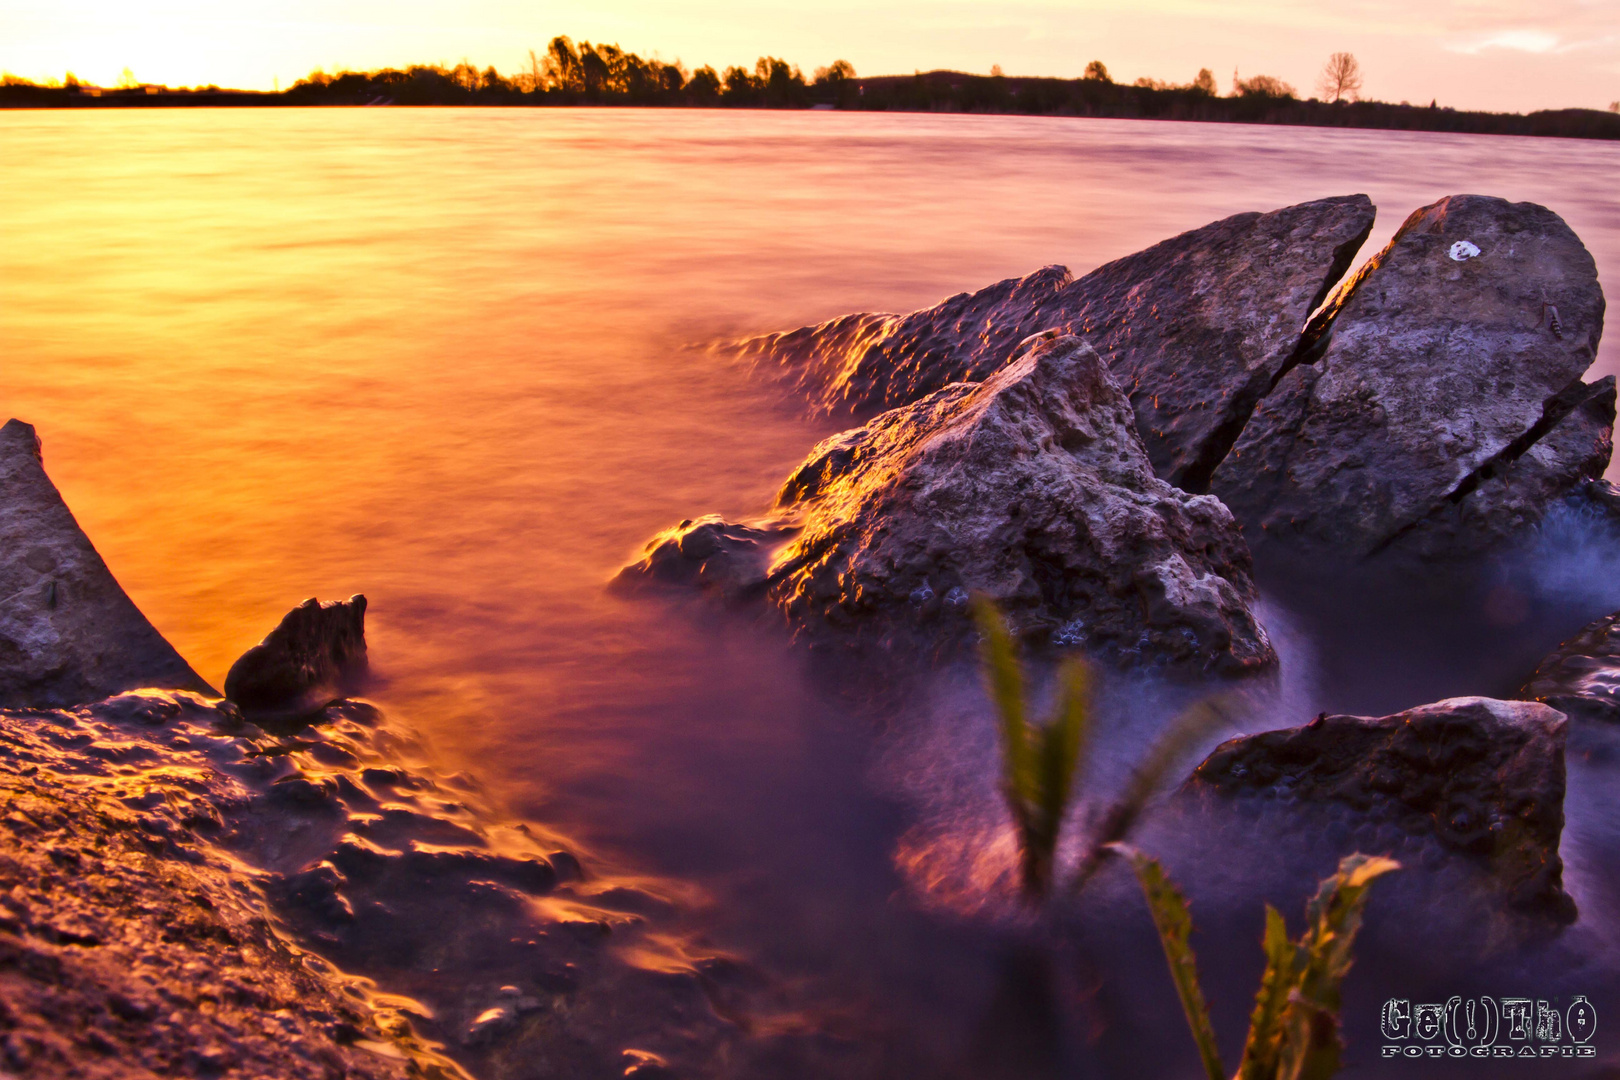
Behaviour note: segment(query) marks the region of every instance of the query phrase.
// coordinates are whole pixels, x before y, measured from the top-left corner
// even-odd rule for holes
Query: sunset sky
[[[699,65],[750,64],[760,54],[781,56],[809,70],[844,57],[864,76],[943,68],[984,72],[997,63],[1009,74],[1078,76],[1089,59],[1102,59],[1119,82],[1145,76],[1187,82],[1201,66],[1213,69],[1224,92],[1234,73],[1277,75],[1309,95],[1329,53],[1354,52],[1364,68],[1366,97],[1513,111],[1566,106],[1605,107],[1620,97],[1620,0],[1066,0],[884,0],[803,2],[799,0],[595,0],[591,4],[552,0],[0,0],[0,69],[32,79],[59,78],[68,70],[91,82],[113,85],[126,66],[142,82],[260,88],[283,87],[317,67],[330,71],[461,60],[513,72],[525,54],[558,34],[619,44],[638,53]]]

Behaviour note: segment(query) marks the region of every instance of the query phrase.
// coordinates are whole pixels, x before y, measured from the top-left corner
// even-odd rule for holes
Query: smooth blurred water
[[[1566,217],[1609,278],[1620,272],[1620,146],[1598,142],[1039,118],[630,110],[264,110],[0,112],[0,410],[38,426],[49,471],[115,573],[156,626],[217,686],[230,662],[304,596],[369,595],[371,644],[384,704],[427,732],[442,755],[477,772],[508,806],[574,832],[613,856],[711,889],[718,937],[839,980],[884,962],[904,971],[928,933],[895,914],[915,811],[866,736],[808,689],[792,649],[679,610],[609,598],[602,586],[652,532],[688,515],[756,513],[827,426],[807,421],[696,346],[735,334],[788,328],[850,310],[906,310],[1056,261],[1078,272],[1231,213],[1362,191],[1381,209],[1369,254],[1417,207],[1457,191],[1542,202]],[[934,753],[986,753],[982,739],[939,740]],[[1620,373],[1620,346],[1612,335],[1593,374]],[[936,761],[945,774],[979,765]]]

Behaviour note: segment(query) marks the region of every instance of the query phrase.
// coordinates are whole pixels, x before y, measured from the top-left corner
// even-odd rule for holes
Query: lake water
[[[304,596],[368,595],[371,650],[383,705],[426,733],[445,763],[474,771],[503,806],[572,833],[602,858],[697,885],[713,900],[715,939],[814,980],[869,989],[927,1042],[992,994],[981,967],[931,962],[974,952],[910,900],[919,822],[938,818],[948,776],[989,772],[985,738],[932,740],[925,749],[851,720],[806,684],[799,658],[784,643],[683,610],[610,598],[602,586],[653,531],[699,513],[754,514],[830,424],[809,421],[700,346],[856,310],[906,310],[1056,261],[1081,272],[1219,216],[1364,191],[1381,211],[1367,255],[1416,207],[1462,191],[1540,202],[1560,213],[1591,248],[1603,278],[1620,276],[1620,145],[1597,142],[1042,118],[627,110],[265,110],[0,112],[0,409],[37,425],[51,475],[120,581],[160,630],[217,687],[230,663]],[[1620,337],[1611,335],[1592,374],[1620,373]]]

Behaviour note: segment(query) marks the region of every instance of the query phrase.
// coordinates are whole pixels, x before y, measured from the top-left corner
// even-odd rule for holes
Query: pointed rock
[[[117,583],[44,471],[40,443],[32,426],[12,418],[0,430],[0,707],[59,707],[99,700],[128,690],[145,687],[215,693],[152,626]]]
[[[1462,194],[1415,211],[1388,245],[1339,290],[1309,330],[1302,360],[1259,405],[1230,454],[1217,467],[1210,487],[1234,512],[1259,556],[1274,546],[1308,557],[1327,550],[1355,559],[1398,547],[1429,558],[1454,558],[1484,551],[1524,524],[1536,522],[1551,500],[1600,475],[1608,460],[1615,394],[1611,379],[1589,386],[1579,381],[1595,357],[1605,307],[1592,257],[1564,222],[1544,206]]]
[[[931,307],[907,314],[858,313],[838,317],[817,325],[742,341],[738,352],[762,367],[778,369],[792,388],[806,397],[815,412],[866,418],[886,409],[908,404],[951,383],[983,380],[1010,357],[1023,339],[1046,326],[1037,315],[1074,281],[1066,267],[1051,264],[1021,278],[1006,279],[972,293],[959,293]]]
[[[1070,281],[1066,269],[1053,266],[905,316],[857,315],[743,344],[745,353],[783,368],[819,410],[865,415],[911,402],[956,381],[982,381],[1004,364],[1024,337],[1050,328],[1082,336],[1102,355],[1131,400],[1138,428],[1158,476],[1188,490],[1200,493],[1259,401],[1294,361],[1301,332],[1309,316],[1347,269],[1372,227],[1375,210],[1365,195],[1320,199],[1266,213],[1239,214],[1177,236]]]
[[[1564,820],[1566,716],[1542,704],[1463,696],[1381,717],[1322,716],[1302,727],[1234,738],[1216,748],[1194,772],[1186,789],[1219,797],[1284,799],[1299,806],[1338,807],[1365,824],[1387,824],[1419,839],[1432,839],[1456,854],[1479,860],[1505,892],[1511,906],[1563,925],[1575,920],[1575,904],[1563,888],[1559,844]]]
[[[936,645],[962,639],[970,632],[966,598],[975,591],[991,597],[1025,638],[1084,648],[1122,665],[1157,662],[1233,675],[1274,666],[1275,653],[1249,606],[1256,600],[1248,553],[1228,511],[1213,497],[1190,495],[1156,478],[1136,429],[1130,403],[1094,349],[1076,338],[1051,332],[1033,338],[1017,358],[982,384],[955,384],[823,442],[785,483],[776,509],[797,519],[803,529],[775,556],[769,590],[797,627],[835,630],[862,641],[908,638]]]
[[[230,668],[224,684],[225,696],[251,717],[303,717],[356,691],[368,670],[367,648],[364,634],[365,596],[357,594],[345,601],[320,602],[312,597],[291,610],[263,640],[241,656]]]

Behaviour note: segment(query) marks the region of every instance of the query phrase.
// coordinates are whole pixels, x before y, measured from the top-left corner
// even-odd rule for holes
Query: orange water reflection
[[[780,329],[856,308],[904,309],[1054,261],[1082,270],[1223,215],[1360,189],[1382,206],[1376,245],[1412,207],[1461,189],[1549,203],[1584,236],[1605,274],[1620,267],[1620,221],[1611,198],[1620,147],[1588,142],[1018,118],[745,114],[677,111],[433,109],[7,113],[0,116],[0,348],[4,411],[38,425],[51,473],[121,581],[158,626],[216,686],[231,660],[303,596],[370,596],[372,657],[389,681],[380,695],[507,798],[634,849],[672,815],[725,812],[703,770],[713,767],[742,785],[780,781],[813,757],[800,727],[780,721],[797,691],[792,661],[723,649],[694,659],[691,624],[660,609],[609,600],[600,585],[652,530],[700,512],[750,513],[826,428],[798,418],[688,344],[736,332]],[[1609,344],[1598,368],[1620,372],[1620,350]]]

